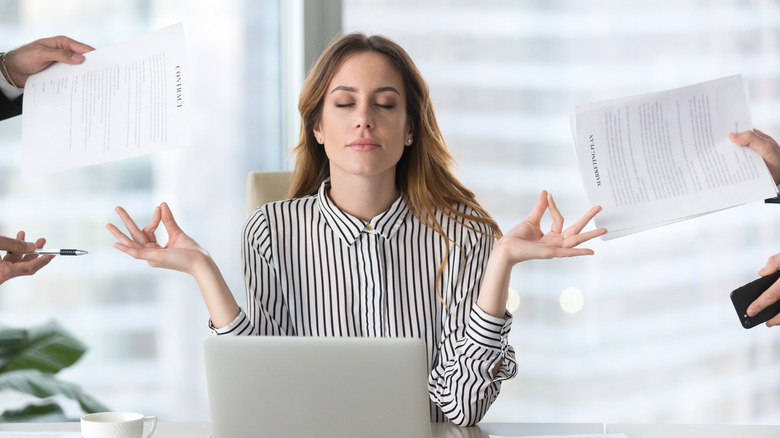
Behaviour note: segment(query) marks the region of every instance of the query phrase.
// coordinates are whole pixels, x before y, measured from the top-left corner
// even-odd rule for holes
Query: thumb
[[[63,48],[58,48],[42,47],[41,49],[44,53],[43,60],[50,62],[56,61],[69,64],[79,64],[84,61],[84,55],[69,49]]]
[[[730,133],[729,138],[732,142],[738,145],[745,146],[749,145],[753,139],[755,135],[753,131],[745,131],[737,133]]]
[[[160,205],[162,220],[163,224],[169,235],[177,232],[181,232],[180,228],[176,222],[170,209],[167,203],[163,201]]]
[[[780,254],[777,254],[770,257],[769,258],[765,266],[758,271],[759,275],[764,276],[768,275],[777,271],[780,267]]]
[[[83,54],[75,52],[69,51],[68,52],[69,56],[67,61],[62,61],[69,64],[79,64],[83,62],[85,58]]]

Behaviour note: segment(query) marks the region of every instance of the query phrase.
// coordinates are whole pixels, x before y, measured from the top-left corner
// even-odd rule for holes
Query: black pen
[[[70,256],[74,256],[85,255],[89,252],[85,250],[73,249],[62,249],[52,250],[36,249],[33,253],[40,255],[55,255]]]

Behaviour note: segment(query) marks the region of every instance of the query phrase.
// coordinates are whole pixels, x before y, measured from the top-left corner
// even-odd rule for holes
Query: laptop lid
[[[269,437],[312,438],[388,437],[429,438],[431,433],[425,347],[422,340],[405,338],[288,337],[276,336],[210,336],[203,341],[213,438]]]

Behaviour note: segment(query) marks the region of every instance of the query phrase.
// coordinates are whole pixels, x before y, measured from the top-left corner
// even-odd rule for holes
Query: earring
[[[322,142],[322,138],[317,138],[317,142],[321,144]]]
[[[407,142],[408,145],[411,145],[413,140],[412,139],[408,139]]]

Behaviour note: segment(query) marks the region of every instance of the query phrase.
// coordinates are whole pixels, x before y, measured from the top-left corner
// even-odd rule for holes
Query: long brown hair
[[[367,36],[361,33],[352,33],[337,38],[323,52],[304,82],[298,105],[302,123],[299,140],[294,150],[296,160],[289,195],[292,199],[315,194],[323,181],[329,177],[330,172],[328,159],[323,148],[315,139],[314,130],[322,114],[323,104],[328,85],[345,60],[353,54],[364,52],[376,52],[386,56],[402,76],[406,96],[406,110],[412,129],[414,141],[411,147],[406,147],[396,167],[395,183],[411,211],[419,220],[442,236],[446,243],[445,255],[437,274],[437,287],[448,256],[450,240],[434,213],[438,211],[472,229],[470,221],[487,225],[494,238],[500,238],[502,233],[497,223],[477,201],[473,193],[456,178],[452,171],[455,161],[447,148],[436,119],[427,84],[409,56],[398,44],[383,36]],[[477,215],[465,214],[454,207],[459,203],[471,207]]]

